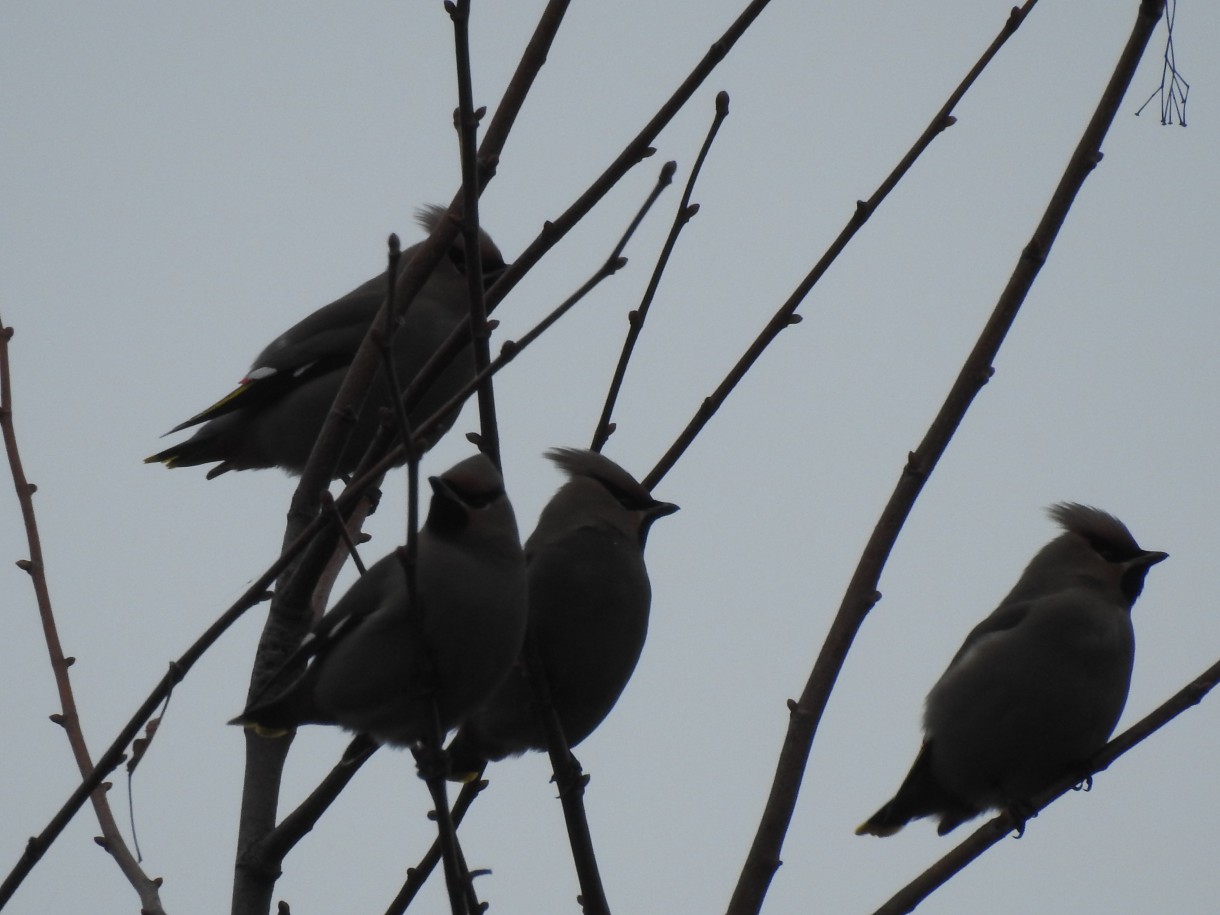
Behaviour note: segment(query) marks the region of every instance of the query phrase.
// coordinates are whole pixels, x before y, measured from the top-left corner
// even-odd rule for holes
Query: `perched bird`
[[[227,471],[279,467],[292,474],[300,474],[348,368],[386,295],[387,280],[385,272],[310,315],[273,340],[258,356],[237,388],[213,405],[170,430],[169,434],[202,424],[192,437],[145,459],[145,463],[161,463],[170,468],[220,462],[206,474],[209,479]],[[399,387],[403,389],[469,313],[464,246],[460,235],[408,308],[403,326],[395,334],[391,348]],[[371,442],[378,425],[380,410],[390,404],[389,383],[380,368],[337,467],[336,475],[350,474]],[[409,415],[413,423],[423,421],[444,404],[474,373],[473,353],[469,347],[463,349]],[[481,237],[481,258],[485,285],[489,286],[506,269],[503,257],[485,232]],[[431,232],[447,210],[434,206],[420,210],[417,221]],[[418,245],[402,252],[400,272],[409,262]],[[433,443],[456,418],[456,413],[429,440]]]
[[[487,457],[479,453],[429,481],[434,492],[427,520],[419,531],[413,604],[400,550],[376,562],[326,614],[305,643],[316,648],[311,664],[297,679],[272,698],[256,700],[234,721],[272,737],[306,723],[334,724],[387,744],[410,745],[422,739],[433,721],[430,702],[434,697],[442,729],[448,731],[476,709],[508,673],[520,652],[526,621],[524,558],[513,512],[499,472]]]
[[[536,642],[551,699],[569,744],[574,746],[590,734],[610,712],[632,674],[642,650],[647,630],[651,592],[643,555],[646,537],[653,520],[677,511],[679,506],[657,500],[620,466],[596,452],[563,448],[546,453],[569,477],[543,510],[536,529],[526,543],[529,637]],[[465,781],[482,771],[487,762],[532,749],[546,751],[548,741],[523,658],[480,710],[463,724],[449,747],[452,776]]]
[[[1141,549],[1122,521],[1100,510],[1073,502],[1053,505],[1048,513],[1065,531],[1038,552],[1000,606],[972,630],[925,701],[923,744],[914,764],[894,797],[856,830],[857,834],[889,836],[913,819],[938,815],[940,836],[986,810],[1019,805],[1055,779],[1085,765],[1106,742],[1125,706],[1134,660],[1134,637],[1130,614],[1150,567],[1168,557],[1166,553]]]

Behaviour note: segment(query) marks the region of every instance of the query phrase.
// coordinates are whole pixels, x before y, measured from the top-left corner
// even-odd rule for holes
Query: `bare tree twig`
[[[852,216],[828,249],[766,325],[755,340],[712,394],[704,400],[688,425],[642,483],[648,489],[654,488],[670,470],[727,399],[732,391],[775,338],[785,329],[803,320],[795,311],[855,235],[938,135],[955,123],[952,110],[1009,36],[1014,33],[1037,0],[1028,0],[1022,8],[1014,8],[1003,30],[933,119],[908,152],[867,201],[858,201]]]
[[[670,232],[662,248],[639,307],[628,315],[629,329],[591,444],[591,450],[600,452],[615,429],[612,415],[625,375],[627,367],[663,274],[681,231],[699,210],[698,204],[691,205],[690,201],[694,186],[713,141],[729,111],[729,97],[727,92],[721,91],[716,95],[715,116],[693,166],[675,215]],[[665,167],[677,166],[673,161]]]
[[[320,818],[367,760],[378,749],[378,745],[359,735],[351,743],[342,758],[312,792],[268,834],[246,853],[251,866],[278,873],[284,857],[306,835],[311,831]]]
[[[298,540],[257,579],[247,589],[177,660],[170,662],[169,669],[153,689],[88,773],[39,835],[30,839],[23,854],[0,886],[0,909],[4,906],[18,887],[98,785],[124,760],[124,750],[138,734],[140,729],[153,715],[166,696],[219,637],[251,607],[263,600],[271,583],[306,546],[324,525],[325,519],[319,515],[309,526]]]
[[[975,345],[916,452],[912,452],[896,486],[864,550],[799,701],[789,701],[789,722],[769,797],[754,840],[728,908],[730,915],[758,913],[780,860],[780,850],[790,822],[816,730],[855,634],[880,596],[876,588],[887,557],[919,493],[979,391],[993,373],[992,362],[1042,266],[1080,188],[1101,158],[1100,146],[1134,74],[1141,55],[1161,13],[1164,0],[1143,0],[1131,35],[1099,103],[1060,180],[1043,215]],[[1033,0],[1014,10],[1006,27],[966,81],[978,73],[1035,4]]]
[[[767,6],[770,0],[752,0],[709,49],[704,56],[644,127],[624,148],[616,158],[573,204],[553,221],[548,221],[539,235],[515,260],[489,292],[489,310],[493,308],[527,271],[601,200],[605,195],[630,169],[653,153],[651,145],[660,132],[685,105],[700,86]]]
[[[68,670],[75,659],[64,656],[52,605],[33,500],[36,486],[27,480],[21,459],[14,425],[9,346],[14,330],[0,322],[0,428],[19,506],[21,510],[30,557],[17,563],[30,577],[62,711],[51,716],[51,720],[63,728],[81,776],[88,774],[94,767],[83,732]],[[112,857],[139,897],[142,911],[152,915],[165,915],[159,895],[160,878],[151,878],[145,873],[120,832],[107,798],[108,786],[99,785],[89,794],[102,834],[97,841]],[[0,906],[9,897],[0,890]]]
[[[470,324],[476,372],[482,372],[490,362],[490,338],[484,294],[478,207],[480,177],[476,154],[477,127],[485,109],[474,110],[469,39],[470,0],[446,0],[445,7],[453,21],[459,102],[455,117],[455,126],[458,131],[462,181],[462,230],[470,308]],[[502,469],[498,428],[492,379],[487,375],[477,391],[480,419],[480,450],[489,457],[498,469]]]
[[[1093,775],[1106,769],[1109,765],[1180,714],[1198,704],[1220,682],[1220,661],[1219,660],[1155,710],[1112,740],[1102,748],[1090,763],[1086,779],[1079,772],[1066,776],[1035,796],[1030,802],[1035,815],[1053,802]],[[985,824],[901,890],[876,911],[873,915],[899,915],[910,912],[929,895],[989,848],[1022,824],[1015,823],[1010,811],[1004,811]]]
[[[439,836],[424,856],[414,868],[408,869],[408,877],[400,891],[387,909],[385,915],[402,915],[426,882],[441,857]],[[488,782],[479,779],[464,784],[451,809],[451,815],[455,828],[461,823],[469,807],[477,797],[487,786]]]

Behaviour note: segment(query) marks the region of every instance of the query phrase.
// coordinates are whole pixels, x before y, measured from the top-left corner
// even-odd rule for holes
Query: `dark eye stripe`
[[[1087,538],[1090,545],[1102,558],[1109,562],[1117,564],[1128,561],[1140,555],[1143,552],[1129,545],[1120,543],[1094,536]]]
[[[504,489],[496,489],[496,490],[473,492],[462,492],[458,491],[457,494],[466,506],[475,509],[481,509],[486,507],[491,504],[504,494]]]

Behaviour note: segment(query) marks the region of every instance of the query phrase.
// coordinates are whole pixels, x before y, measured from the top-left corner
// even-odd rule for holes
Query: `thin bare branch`
[[[414,868],[409,868],[407,880],[387,909],[385,915],[402,915],[426,882],[441,858],[440,840],[438,836],[428,851]],[[451,816],[455,829],[462,821],[469,807],[487,785],[486,781],[477,779],[463,785],[451,809]]]
[[[14,423],[9,344],[15,330],[0,323],[0,428],[18,502],[25,528],[30,558],[17,563],[30,577],[62,711],[51,716],[51,720],[63,728],[81,776],[88,774],[94,767],[84,736],[68,671],[75,658],[64,656],[52,605],[33,500],[36,486],[27,480],[21,460]],[[96,786],[89,796],[103,835],[95,841],[110,853],[120,870],[138,894],[142,910],[151,913],[164,913],[159,895],[160,879],[150,878],[142,869],[120,832],[107,798],[108,786]],[[11,890],[0,889],[0,907],[11,894]],[[31,839],[26,855],[31,853],[37,840]]]
[[[849,648],[865,618],[880,597],[876,587],[890,551],[923,486],[981,388],[993,374],[992,362],[1041,268],[1080,188],[1101,158],[1100,147],[1162,10],[1163,0],[1143,0],[1132,34],[1100,101],[1032,237],[941,408],[916,451],[911,453],[897,484],[865,548],[799,701],[789,701],[789,724],[766,807],[728,909],[730,915],[758,913],[780,860],[780,852],[793,812],[817,727]],[[1004,30],[971,74],[976,74],[1028,13],[1036,0],[1013,12]]]
[[[803,320],[796,312],[801,303],[857,233],[938,135],[956,122],[950,113],[1010,35],[1014,33],[1037,0],[1029,0],[1024,7],[1014,8],[1002,31],[931,121],[903,158],[867,200],[858,201],[850,219],[823,255],[765,326],[758,336],[712,394],[704,400],[686,427],[642,483],[647,488],[654,488],[672,468],[727,399],[733,390],[770,344],[785,329]]]
[[[485,110],[474,110],[469,39],[470,0],[445,3],[454,27],[459,104],[455,116],[455,126],[458,132],[462,182],[462,233],[464,241],[464,255],[470,307],[470,324],[476,372],[483,372],[490,362],[490,334],[484,297],[484,284],[480,242],[478,201],[481,183],[476,156],[477,127]],[[487,375],[478,390],[480,425],[480,450],[490,458],[498,469],[502,469],[493,382]]]
[[[349,745],[342,758],[312,792],[268,834],[246,853],[248,865],[278,874],[284,857],[306,835],[310,832],[324,813],[372,754],[378,749],[378,745],[359,735]]]
[[[651,145],[661,131],[685,105],[715,68],[719,64],[767,6],[771,0],[752,0],[709,49],[700,61],[642,129],[624,148],[616,158],[573,204],[554,220],[546,223],[536,239],[518,256],[488,293],[489,312],[536,262],[592,209],[627,172],[654,152]]]
[[[716,96],[714,119],[693,166],[668,235],[660,253],[639,307],[628,314],[629,328],[593,438],[590,449],[600,452],[616,428],[611,418],[635,344],[641,332],[664,271],[681,231],[699,210],[699,205],[690,203],[694,186],[713,141],[729,111],[729,97],[727,92],[721,91]],[[671,161],[666,167],[677,166]]]
[[[38,836],[30,838],[22,855],[0,886],[0,909],[5,904],[90,795],[125,758],[124,751],[155,712],[167,695],[220,636],[250,608],[265,599],[271,583],[307,545],[324,525],[324,519],[319,515],[286,552],[262,575],[175,661],[171,662],[167,671],[81,782]]]

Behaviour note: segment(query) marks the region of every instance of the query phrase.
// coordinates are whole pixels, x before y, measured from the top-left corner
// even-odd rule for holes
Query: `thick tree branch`
[[[730,915],[758,913],[780,860],[780,852],[791,818],[817,727],[848,651],[867,614],[879,599],[877,585],[888,555],[923,486],[981,388],[993,374],[992,362],[1041,268],[1081,186],[1101,158],[1100,147],[1162,10],[1163,0],[1143,0],[1133,32],[1097,108],[1073,154],[1043,216],[951,390],[917,450],[911,453],[894,491],[865,548],[799,701],[789,701],[789,723],[767,804],[728,909]],[[1004,30],[964,85],[976,75],[1033,6],[1034,0],[1014,12]]]

